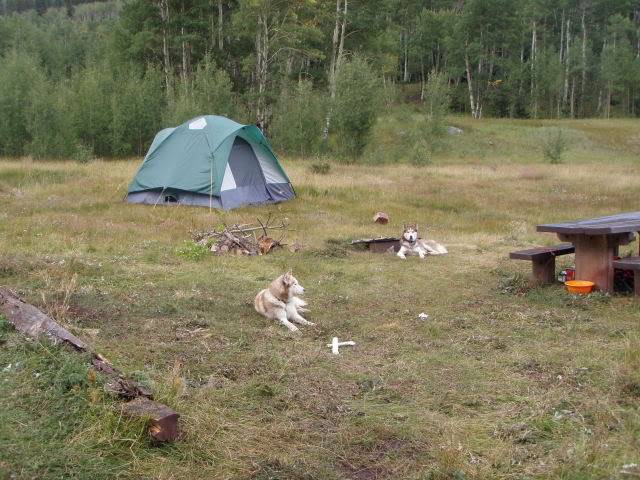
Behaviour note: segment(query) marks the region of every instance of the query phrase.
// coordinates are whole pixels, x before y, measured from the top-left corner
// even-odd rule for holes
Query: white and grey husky
[[[300,330],[292,322],[304,325],[314,325],[314,323],[308,321],[299,314],[305,312],[307,304],[301,297],[304,293],[304,289],[290,271],[275,279],[268,288],[259,292],[255,298],[254,304],[256,311],[265,317],[271,320],[276,320],[293,332]]]
[[[418,255],[422,260],[428,255],[440,255],[448,253],[447,249],[442,245],[432,240],[419,239],[418,234],[418,229],[417,224],[405,224],[402,236],[400,249],[396,255],[405,260],[406,255]]]

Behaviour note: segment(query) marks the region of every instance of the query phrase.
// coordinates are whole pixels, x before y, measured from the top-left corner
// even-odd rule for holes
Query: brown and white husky
[[[417,224],[405,224],[402,236],[400,249],[396,255],[405,260],[406,255],[418,255],[422,260],[428,255],[440,255],[448,253],[447,249],[442,245],[432,240],[419,239],[418,234],[418,228]]]
[[[259,292],[255,298],[254,304],[256,311],[265,317],[271,320],[276,320],[294,332],[300,330],[292,322],[304,325],[314,325],[314,323],[308,321],[299,314],[305,312],[307,304],[301,297],[304,293],[304,289],[290,271],[275,279],[268,288]]]

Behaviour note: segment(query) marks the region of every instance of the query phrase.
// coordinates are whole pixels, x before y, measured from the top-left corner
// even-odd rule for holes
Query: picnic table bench
[[[552,283],[555,279],[555,257],[558,256],[574,253],[574,246],[570,243],[564,243],[559,245],[548,247],[540,247],[512,252],[510,254],[510,259],[525,260],[532,261],[532,273],[534,280],[540,283]]]
[[[613,265],[615,269],[629,270],[633,270],[634,284],[634,293],[636,296],[640,296],[640,256],[629,256],[631,257],[626,257],[613,261]]]

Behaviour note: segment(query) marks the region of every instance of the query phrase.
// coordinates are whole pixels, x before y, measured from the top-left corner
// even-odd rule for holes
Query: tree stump
[[[156,441],[163,442],[176,440],[178,436],[178,422],[179,414],[165,405],[155,402],[144,397],[139,397],[126,403],[122,407],[122,412],[126,415],[133,418],[143,418],[148,420],[148,433]]]
[[[373,221],[376,223],[383,224],[387,224],[389,221],[389,215],[384,212],[378,212],[373,216]]]

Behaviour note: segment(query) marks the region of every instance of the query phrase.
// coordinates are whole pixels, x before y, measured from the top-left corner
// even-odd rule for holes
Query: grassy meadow
[[[350,165],[332,161],[328,174],[312,173],[313,160],[283,159],[298,195],[294,201],[274,206],[219,212],[201,208],[133,206],[121,202],[139,161],[49,162],[0,159],[0,281],[80,335],[125,372],[153,387],[158,399],[180,412],[183,434],[179,443],[153,446],[144,437],[143,426],[120,417],[117,407],[77,354],[21,338],[0,320],[0,478],[299,479],[543,479],[640,478],[640,439],[640,308],[631,297],[596,294],[585,297],[569,296],[560,285],[533,288],[528,281],[529,263],[508,260],[509,250],[557,242],[553,235],[535,233],[536,224],[640,209],[640,124],[631,120],[541,121],[469,120],[454,116],[449,122],[464,129],[425,167],[402,164]],[[264,218],[270,213],[291,225],[286,241],[305,245],[297,254],[284,249],[263,257],[199,256],[184,248],[190,230]],[[302,327],[298,336],[254,313],[253,295],[289,267],[305,287],[315,327]],[[422,261],[353,250],[346,245],[351,238],[399,234],[404,221],[418,221],[423,233],[447,245],[451,254]],[[540,153],[541,131],[561,125],[571,142],[563,164],[549,164]],[[333,357],[326,345],[334,335],[357,343]],[[392,221],[384,227],[370,221],[376,210],[387,211]],[[393,126],[377,125],[380,143]],[[573,262],[570,256],[559,259],[559,267]]]

